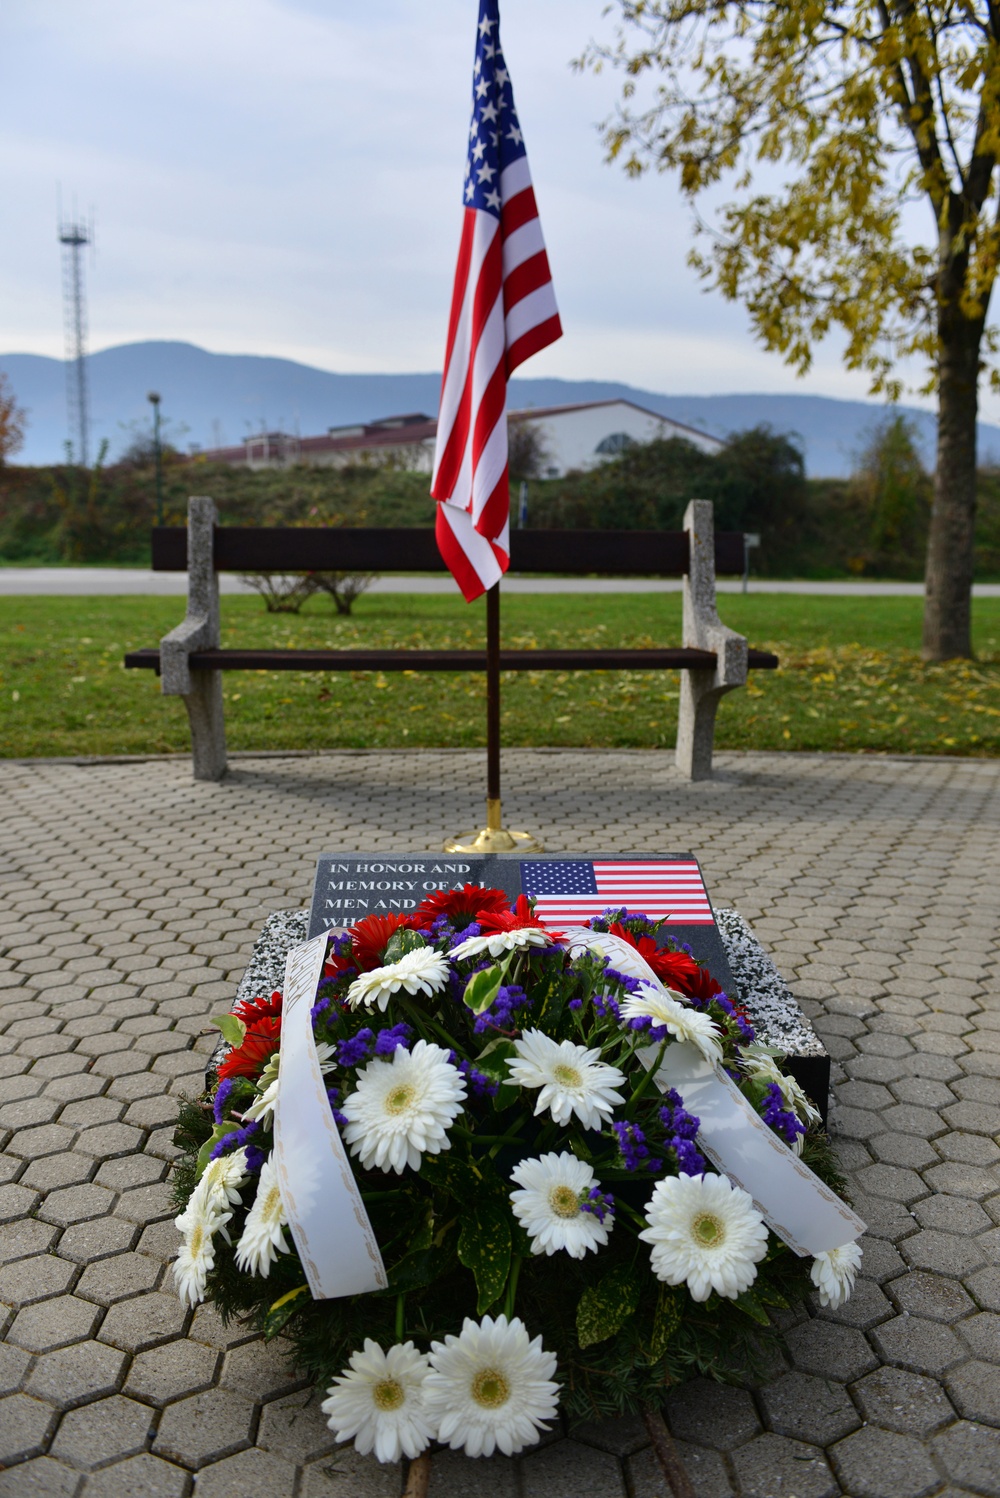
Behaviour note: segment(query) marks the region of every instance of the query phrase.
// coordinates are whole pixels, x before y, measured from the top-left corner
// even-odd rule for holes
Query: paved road
[[[482,755],[428,751],[239,759],[222,785],[192,784],[185,756],[118,763],[0,763],[0,1076],[0,1291],[7,1339],[0,1352],[0,1495],[123,1498],[383,1498],[400,1493],[400,1474],[333,1449],[314,1397],[291,1376],[280,1355],[203,1308],[186,1314],[173,1293],[168,1261],[176,1245],[167,1185],[177,1095],[197,1092],[206,1049],[205,1017],[230,1001],[260,921],[272,910],[305,904],[319,850],[416,851],[475,821],[482,799]],[[690,1384],[669,1399],[667,1415],[700,1498],[953,1498],[1000,1494],[1000,1025],[996,892],[1000,885],[1000,762],[722,753],[714,782],[689,785],[655,752],[513,751],[506,756],[508,822],[540,832],[551,851],[696,849],[718,902],[738,905],[771,949],[835,1057],[834,1135],[859,1210],[870,1225],[859,1288],[840,1314],[801,1306],[787,1318],[788,1353],[760,1388]],[[517,1463],[436,1456],[430,1498],[652,1498],[665,1492],[640,1425],[627,1419],[561,1436]]]
[[[0,566],[0,596],[39,595],[59,596],[142,595],[183,595],[187,591],[186,573],[152,573],[144,569],[106,568],[21,568]],[[503,584],[505,591],[513,593],[551,593],[680,592],[681,579],[629,579],[539,578],[509,575]],[[924,596],[922,583],[859,581],[832,582],[749,580],[750,593],[778,593],[823,596]],[[374,582],[372,592],[456,593],[455,585],[448,577],[421,576],[386,576]],[[252,592],[238,577],[227,573],[220,578],[221,592],[231,594]],[[973,591],[975,597],[1000,597],[1000,584],[976,584]],[[741,581],[719,580],[718,589],[722,593],[742,592]]]

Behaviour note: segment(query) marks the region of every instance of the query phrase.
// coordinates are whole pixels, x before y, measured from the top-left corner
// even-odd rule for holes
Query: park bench
[[[156,527],[152,534],[152,570],[188,572],[188,606],[185,620],[161,640],[160,647],[127,653],[125,667],[155,669],[161,676],[163,694],[182,696],[190,718],[194,779],[217,780],[226,772],[226,752],[221,672],[229,670],[361,671],[486,671],[488,653],[484,650],[220,649],[218,573],[270,571],[445,572],[432,529],[316,528],[255,528],[219,526],[213,500],[193,496],[186,527]],[[676,764],[688,779],[711,776],[714,721],[720,697],[746,683],[748,669],[775,669],[777,656],[748,648],[745,638],[721,624],[716,611],[716,573],[742,573],[745,554],[743,533],[714,533],[712,506],[703,500],[688,505],[682,531],[516,531],[511,534],[511,571],[523,574],[683,577],[683,647],[658,649],[499,649],[499,670],[680,670],[681,678]]]

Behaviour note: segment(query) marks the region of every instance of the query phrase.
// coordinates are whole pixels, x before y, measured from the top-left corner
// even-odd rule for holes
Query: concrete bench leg
[[[219,671],[206,671],[191,672],[191,690],[183,696],[190,726],[193,767],[193,778],[197,780],[218,781],[225,775],[227,760],[221,675]]]
[[[683,522],[690,542],[689,568],[683,584],[683,645],[716,652],[717,664],[714,671],[682,670],[675,762],[680,773],[690,780],[711,779],[715,717],[721,697],[747,681],[747,640],[720,622],[716,607],[715,559],[713,509],[709,501],[695,500],[688,505]]]
[[[166,695],[182,696],[189,715],[194,780],[219,780],[226,772],[226,752],[223,700],[220,673],[214,670],[191,670],[189,657],[193,652],[219,647],[220,637],[218,580],[214,568],[213,552],[216,511],[211,498],[193,497],[189,500],[188,533],[188,607],[185,621],[161,640],[161,691]]]
[[[690,781],[711,779],[715,719],[718,706],[723,695],[734,688],[728,685],[718,685],[715,671],[687,671],[681,673],[680,699],[675,761],[678,770]]]

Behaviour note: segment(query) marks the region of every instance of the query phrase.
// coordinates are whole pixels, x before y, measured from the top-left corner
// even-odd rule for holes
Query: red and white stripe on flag
[[[523,361],[562,335],[527,159],[500,46],[497,0],[481,0],[473,89],[473,110],[464,195],[466,201],[448,332],[431,494],[437,500],[436,535],[442,556],[469,602],[500,580],[509,563],[509,507],[506,385],[511,372]]]

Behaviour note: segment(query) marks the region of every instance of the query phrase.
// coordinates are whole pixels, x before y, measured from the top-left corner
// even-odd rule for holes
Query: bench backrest
[[[445,572],[432,529],[426,528],[215,527],[213,557],[215,571],[316,571]],[[526,530],[511,532],[511,571],[525,573],[634,575],[679,577],[689,571],[689,539],[686,531],[570,531]],[[182,527],[159,527],[152,530],[152,566],[154,571],[187,571],[187,529]],[[744,563],[743,533],[715,533],[715,573],[742,574]]]

